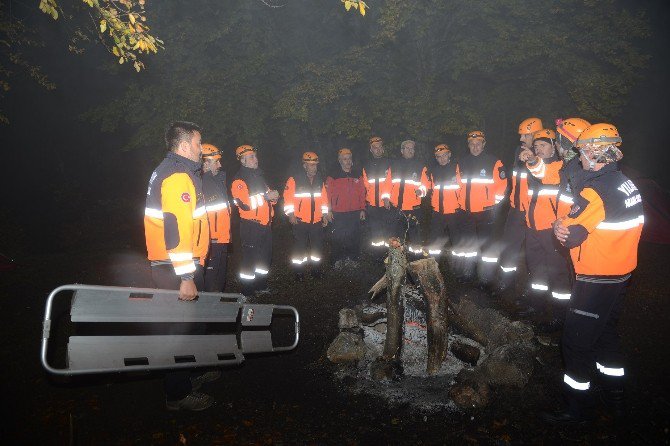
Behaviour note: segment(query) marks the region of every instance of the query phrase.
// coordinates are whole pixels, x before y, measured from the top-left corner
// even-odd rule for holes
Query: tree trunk
[[[401,294],[401,288],[405,280],[407,265],[407,261],[402,246],[398,247],[391,247],[386,262],[387,294],[387,330],[383,353],[383,357],[387,360],[400,360],[404,323],[404,307]]]
[[[410,273],[417,277],[427,301],[428,312],[427,317],[427,346],[428,350],[427,367],[427,373],[431,375],[438,372],[446,358],[448,347],[448,322],[447,318],[448,306],[448,300],[446,294],[444,280],[439,270],[437,262],[432,258],[415,261],[409,264]]]

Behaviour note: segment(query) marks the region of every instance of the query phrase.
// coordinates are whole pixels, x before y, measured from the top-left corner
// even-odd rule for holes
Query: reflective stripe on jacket
[[[570,215],[562,223],[572,231],[579,231],[580,225],[588,234],[582,243],[569,249],[576,274],[595,276],[615,276],[628,274],[637,267],[637,251],[644,220],[641,195],[632,181],[618,171],[615,163],[611,163],[595,172],[590,172],[583,189],[575,199]]]
[[[200,164],[170,152],[152,174],[147,193],[144,221],[148,259],[154,261],[171,261],[176,275],[192,274],[196,269],[194,258],[204,265],[209,245],[209,229],[199,173]]]
[[[329,213],[328,198],[325,185],[319,178],[314,178],[312,183],[308,181],[306,174],[302,174],[306,178],[301,178],[296,174],[297,182],[295,177],[291,177],[287,180],[283,196],[284,200],[284,211],[286,215],[294,214],[301,221],[307,223],[316,223],[321,221],[323,215]]]
[[[459,202],[461,209],[470,212],[480,212],[492,207],[503,200],[507,182],[502,162],[495,157],[487,153],[482,153],[476,157],[468,153],[459,163],[461,178],[462,192],[459,197]]]
[[[250,169],[242,166],[238,172],[231,186],[231,191],[235,204],[239,210],[239,214],[242,219],[254,221],[263,225],[269,225],[272,221],[274,213],[274,204],[266,199],[266,193],[270,190],[262,175],[262,171],[255,169]]]
[[[392,174],[390,200],[393,205],[401,210],[411,210],[421,205],[421,198],[427,196],[428,186],[428,181],[426,169],[421,163],[413,158],[410,159],[400,158],[394,162],[391,170]],[[420,191],[417,197],[417,191]]]
[[[390,161],[388,158],[382,158],[376,159],[374,158],[369,160],[363,169],[363,179],[366,189],[366,201],[370,206],[379,207],[383,206],[383,199],[390,199],[391,185],[391,180],[392,176]]]
[[[542,230],[551,228],[554,221],[558,218],[566,216],[568,214],[573,203],[572,195],[564,188],[559,184],[545,184],[535,177],[531,177],[528,182],[527,191],[527,198],[526,221],[529,228],[537,230]],[[556,170],[556,165],[562,166],[563,162],[554,158],[550,158],[546,163],[542,160],[542,164],[553,171]]]
[[[215,177],[209,172],[203,174],[203,190],[205,197],[206,208],[209,222],[210,234],[210,239],[215,243],[229,243],[231,240],[231,208],[228,196],[225,172],[220,172]]]
[[[429,173],[428,171],[429,183],[429,188],[432,190],[431,203],[433,210],[441,214],[454,214],[459,207],[459,196],[462,190],[462,186],[460,172],[458,165],[453,162],[451,162],[444,166],[431,166]]]

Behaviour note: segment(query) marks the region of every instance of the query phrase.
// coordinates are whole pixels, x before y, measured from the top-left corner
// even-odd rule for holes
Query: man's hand
[[[298,220],[294,213],[290,213],[292,214],[289,214],[289,220],[290,224],[295,225],[298,223]]]
[[[182,280],[179,291],[179,300],[184,300],[189,301],[194,300],[197,296],[198,291],[196,286],[194,280]]]
[[[361,210],[359,216],[360,221],[365,221],[366,219],[366,212],[363,210]]]
[[[528,162],[534,160],[536,157],[534,153],[529,149],[523,149],[519,154],[519,160],[523,162]]]
[[[390,199],[386,198],[383,199],[384,206],[387,210],[390,209],[391,205],[390,203]]]
[[[279,197],[279,194],[277,190],[269,190],[266,194],[267,197],[270,202],[276,203]]]
[[[323,216],[323,226],[325,227],[326,225],[332,221],[332,213],[328,213],[324,215]]]
[[[563,244],[564,244],[568,237],[570,233],[568,227],[564,226],[563,223],[565,216],[554,221],[553,226],[554,234],[557,239]]]

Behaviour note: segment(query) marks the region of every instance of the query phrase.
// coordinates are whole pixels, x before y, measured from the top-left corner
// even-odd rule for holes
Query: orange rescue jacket
[[[329,213],[328,200],[325,184],[318,173],[314,178],[311,184],[304,172],[288,178],[283,195],[284,203],[284,211],[287,216],[293,213],[301,222],[308,223],[316,223],[321,222],[323,215]]]
[[[201,165],[171,151],[152,174],[149,182],[144,217],[145,235],[148,257],[153,262],[171,262],[177,275],[191,274],[196,270],[195,260],[204,265],[209,245],[209,231],[200,176],[197,172]]]
[[[575,271],[578,275],[597,276],[622,276],[631,272],[637,267],[637,251],[644,220],[641,195],[633,182],[618,171],[615,162],[606,165],[598,171],[590,172],[584,188],[576,198],[568,218],[563,221],[563,225],[568,227],[570,233],[566,244],[569,248]]]

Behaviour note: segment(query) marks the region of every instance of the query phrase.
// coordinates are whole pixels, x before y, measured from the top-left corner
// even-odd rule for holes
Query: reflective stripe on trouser
[[[360,210],[346,212],[333,212],[333,221],[326,228],[330,228],[331,238],[331,262],[333,263],[339,260],[347,258],[356,259],[360,256],[361,230]]]
[[[298,221],[298,224],[292,225],[293,241],[293,248],[291,256],[291,265],[295,272],[299,272],[304,271],[308,264],[312,264],[312,270],[317,271],[321,269],[323,253],[323,228],[321,222],[311,224]]]
[[[529,290],[544,301],[538,302],[536,297],[532,303],[536,308],[541,310],[548,301],[554,312],[554,317],[563,317],[570,297],[570,269],[567,250],[559,244],[553,234],[553,229],[547,229],[538,231],[527,227],[526,236],[526,259],[530,276]]]
[[[562,346],[565,369],[564,381],[570,394],[583,393],[591,387],[584,388],[586,383],[590,383],[593,376],[598,374],[612,376],[603,373],[603,366],[609,374],[623,373],[621,348],[616,328],[622,308],[624,296],[629,280],[619,283],[595,283],[576,280],[572,289],[572,295],[563,330]]]
[[[512,284],[520,265],[520,255],[522,246],[526,236],[526,226],[525,213],[514,208],[510,207],[506,218],[502,240],[502,248],[498,264],[498,276],[502,284],[506,287]]]
[[[433,257],[437,257],[444,256],[452,251],[458,244],[458,237],[459,233],[458,222],[458,218],[456,213],[450,214],[443,214],[433,211],[431,214],[430,231],[428,251],[429,255]]]
[[[209,249],[208,256],[205,267],[204,291],[211,292],[223,292],[226,284],[227,262],[227,258],[228,244],[224,243],[211,243]]]
[[[272,233],[270,225],[262,225],[254,221],[244,219],[240,219],[240,238],[241,248],[240,271],[239,278],[243,288],[243,294],[248,295],[253,294],[253,292],[267,287],[267,276],[270,266],[272,251]]]
[[[490,209],[485,211],[473,213],[460,211],[459,213],[461,232],[458,253],[465,253],[463,257],[463,262],[462,275],[466,277],[470,277],[474,276],[476,267],[478,262],[482,257],[493,258],[497,257],[489,252],[493,230],[493,224],[494,210]],[[497,266],[494,262],[479,262],[480,266],[478,271],[479,279],[486,282],[492,279]],[[471,256],[472,253],[478,253],[474,256]]]
[[[367,224],[369,232],[366,244],[369,251],[376,253],[386,252],[388,248],[388,240],[393,233],[394,235],[397,222],[397,209],[393,207],[387,209],[382,206],[378,207],[368,205],[366,208]]]

